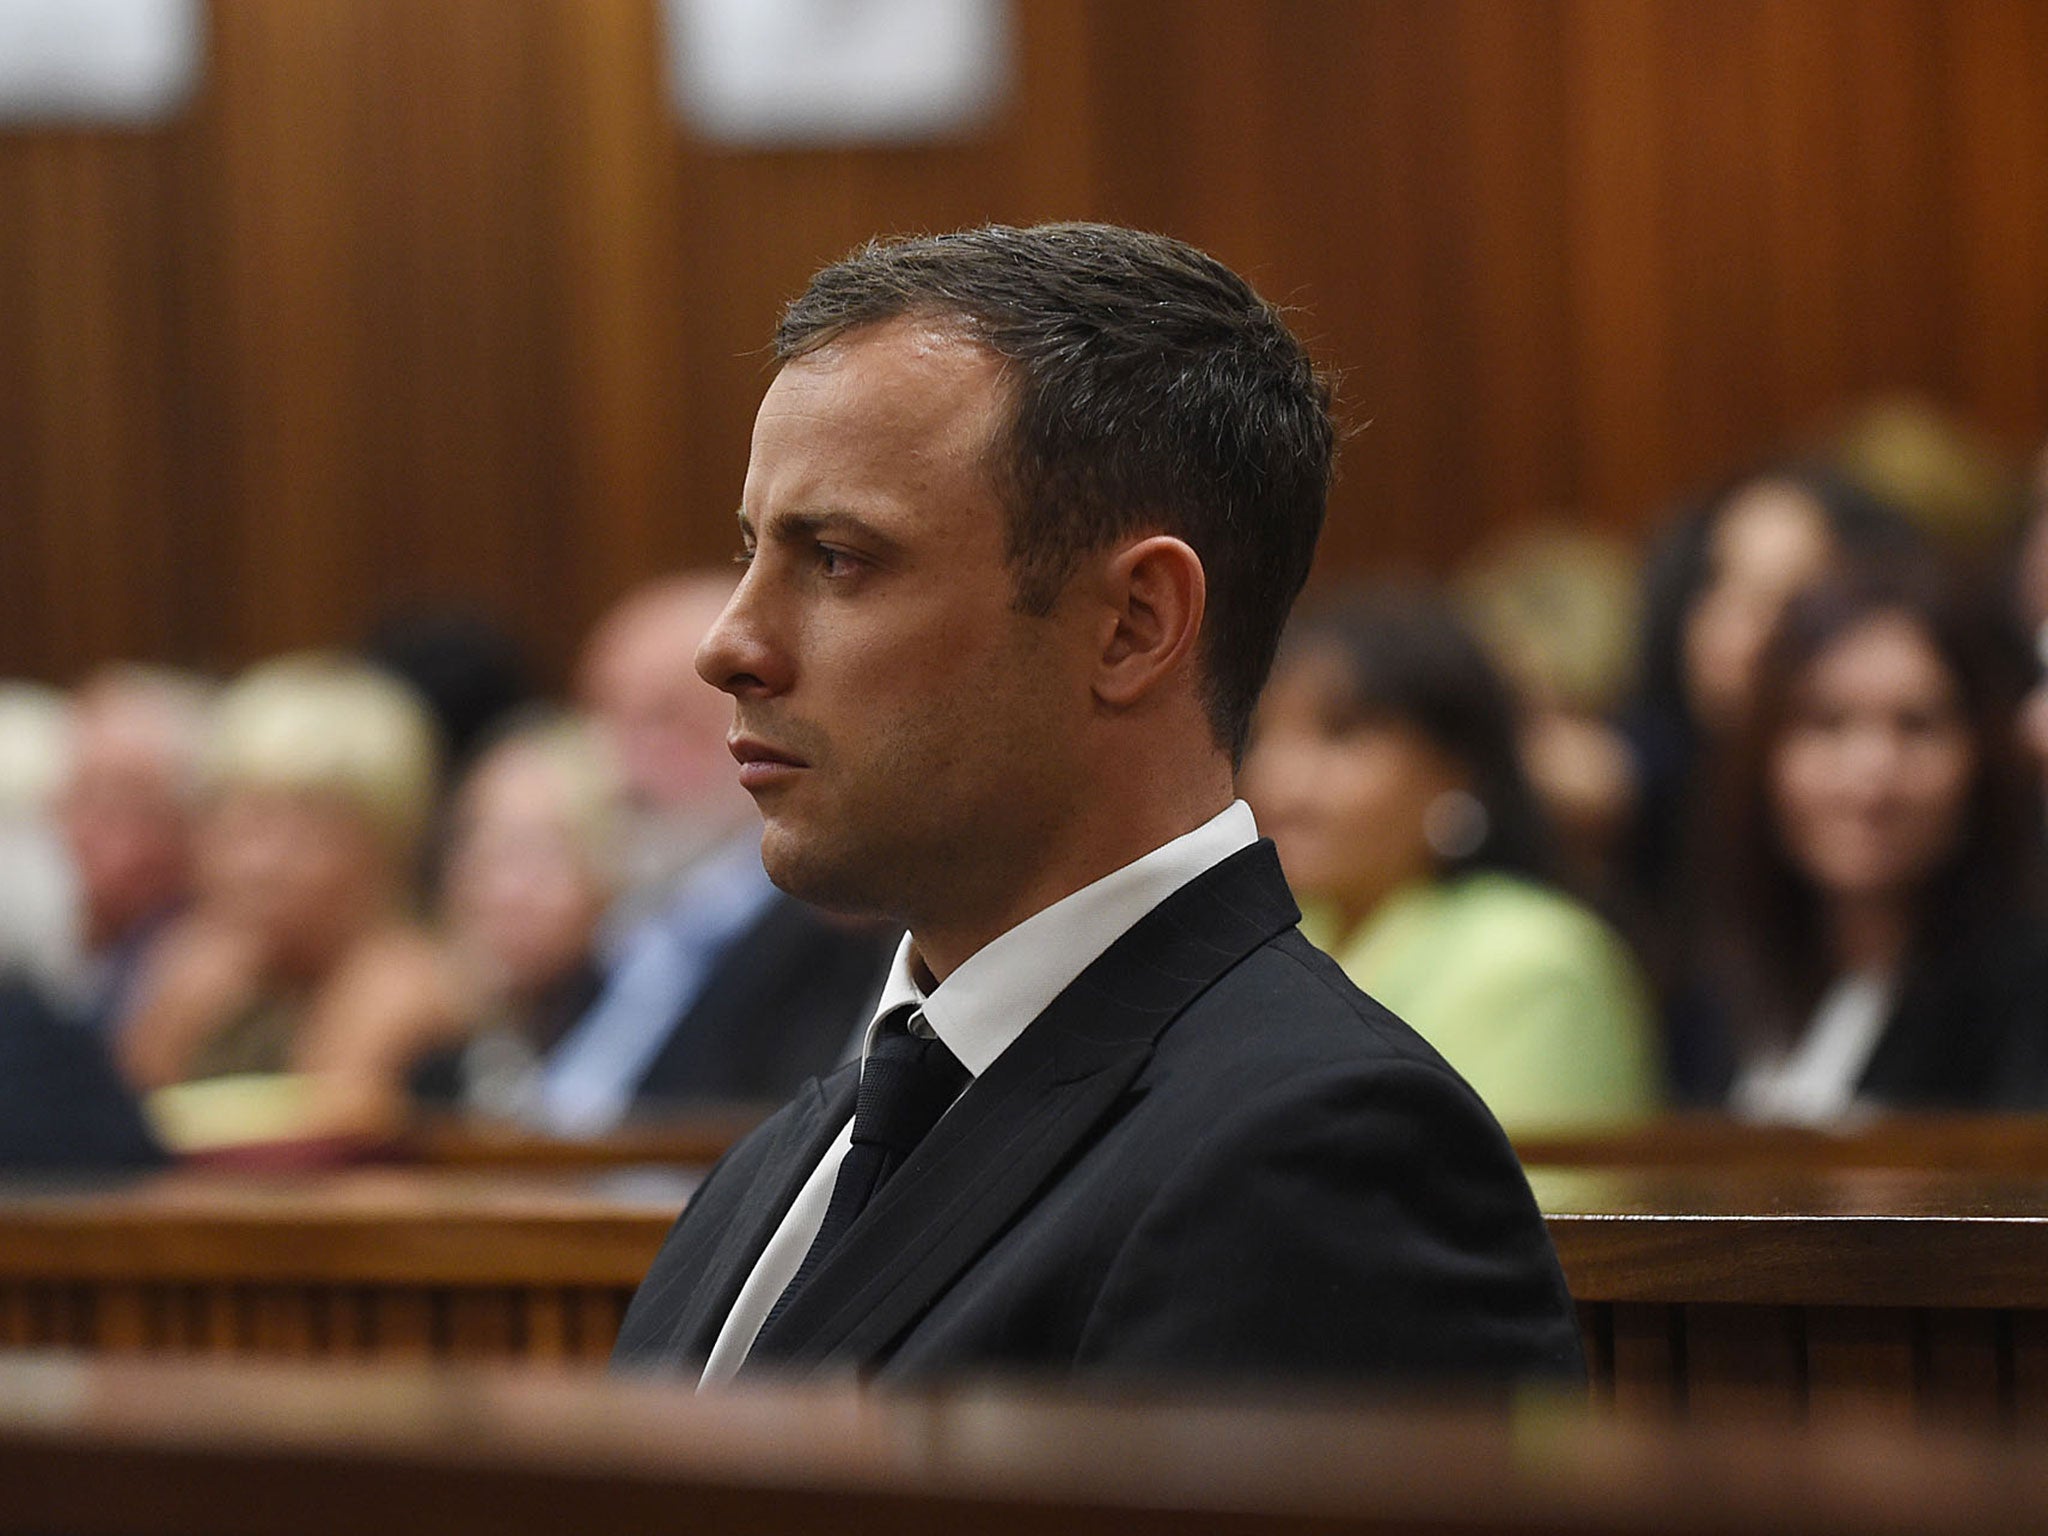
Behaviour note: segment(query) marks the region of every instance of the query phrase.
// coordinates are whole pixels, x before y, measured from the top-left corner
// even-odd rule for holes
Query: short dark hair
[[[1335,440],[1330,385],[1276,309],[1222,263],[1178,240],[1114,226],[1076,223],[1026,227],[988,226],[951,234],[876,241],[819,272],[783,316],[774,341],[778,361],[797,359],[866,326],[908,316],[930,316],[1005,360],[1011,418],[990,449],[991,475],[1009,513],[1005,547],[1020,610],[1047,613],[1082,555],[1149,528],[1183,538],[1202,560],[1210,591],[1202,647],[1206,699],[1216,740],[1238,760],[1288,612],[1307,577],[1332,480]]]

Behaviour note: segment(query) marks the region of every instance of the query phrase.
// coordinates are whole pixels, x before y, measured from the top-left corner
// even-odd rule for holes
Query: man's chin
[[[854,917],[885,916],[872,881],[874,861],[862,859],[851,848],[830,846],[811,830],[795,828],[772,817],[764,822],[761,849],[762,863],[772,883],[787,894],[828,911]]]

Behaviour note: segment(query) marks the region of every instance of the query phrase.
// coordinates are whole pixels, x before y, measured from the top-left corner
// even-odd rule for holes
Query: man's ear
[[[1103,592],[1109,611],[1108,631],[1097,665],[1094,689],[1098,701],[1112,708],[1127,708],[1141,701],[1194,657],[1206,606],[1206,576],[1199,556],[1185,541],[1168,535],[1151,535],[1115,550],[1103,571]]]

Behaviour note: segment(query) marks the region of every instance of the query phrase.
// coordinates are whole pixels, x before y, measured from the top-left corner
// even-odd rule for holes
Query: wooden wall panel
[[[1621,532],[1643,528],[1672,494],[1876,391],[1925,391],[2023,452],[2048,422],[2048,0],[1019,0],[1017,91],[990,126],[947,142],[869,149],[742,151],[695,142],[664,101],[655,0],[214,0],[206,85],[178,121],[149,131],[0,131],[0,674],[66,679],[99,658],[143,654],[228,668],[284,646],[346,642],[394,603],[453,597],[501,616],[558,678],[592,617],[624,586],[665,566],[724,556],[774,312],[817,264],[874,232],[1004,218],[1109,217],[1166,229],[1208,245],[1300,311],[1321,355],[1344,372],[1352,439],[1324,567],[1446,567],[1505,524],[1559,510]]]

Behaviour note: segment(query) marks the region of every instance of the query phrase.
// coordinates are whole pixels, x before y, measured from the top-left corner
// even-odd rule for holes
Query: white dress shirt
[[[1801,1038],[1788,1050],[1749,1065],[1734,1085],[1730,1102],[1738,1117],[1761,1122],[1818,1126],[1841,1120],[1855,1108],[1855,1091],[1874,1054],[1891,1012],[1895,989],[1888,975],[1863,971],[1841,977],[1822,998]]]
[[[1209,821],[1029,917],[976,952],[927,995],[917,980],[912,937],[905,935],[863,1041],[863,1062],[884,1016],[907,1004],[917,1008],[923,1021],[975,1078],[984,1073],[1038,1015],[1117,939],[1176,890],[1258,839],[1250,807],[1239,799]],[[726,1383],[743,1364],[771,1308],[792,1279],[822,1224],[840,1165],[851,1143],[850,1117],[803,1186],[748,1277],[714,1344],[700,1379],[700,1387]]]

